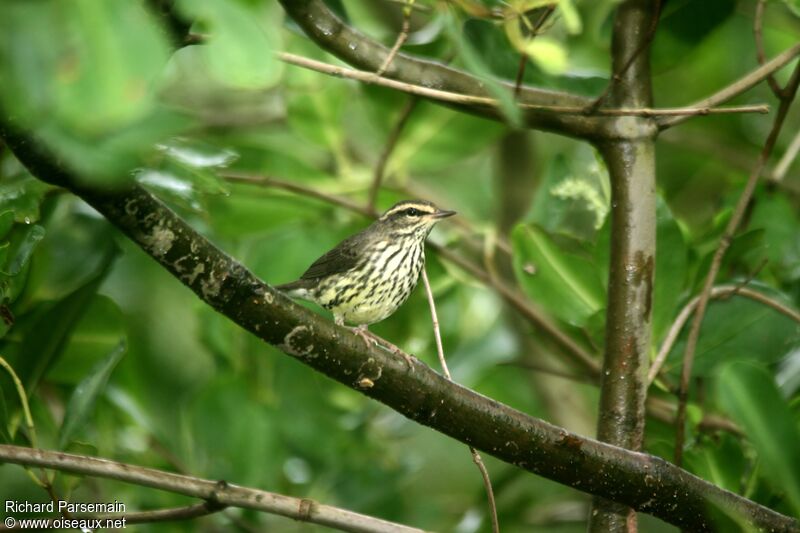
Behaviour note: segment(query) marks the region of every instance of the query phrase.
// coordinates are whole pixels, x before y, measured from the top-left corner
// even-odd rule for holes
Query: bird
[[[399,348],[369,332],[368,326],[388,318],[407,300],[417,283],[425,263],[424,242],[436,223],[445,218],[455,215],[455,211],[441,209],[431,202],[422,200],[407,200],[395,203],[367,228],[347,238],[313,262],[298,280],[275,287],[291,297],[313,302],[332,312],[336,324],[340,326],[352,325],[349,329],[362,338],[369,348],[371,341],[383,345],[393,352],[403,353]]]

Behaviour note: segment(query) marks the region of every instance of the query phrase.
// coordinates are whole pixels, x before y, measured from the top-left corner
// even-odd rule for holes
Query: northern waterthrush
[[[434,225],[441,219],[454,215],[454,211],[441,210],[432,203],[425,201],[402,201],[390,208],[366,229],[346,239],[315,261],[298,280],[276,287],[291,296],[312,301],[331,311],[338,325],[350,324],[358,327],[353,330],[367,342],[368,325],[381,321],[392,314],[405,302],[416,285],[425,263],[424,242]]]

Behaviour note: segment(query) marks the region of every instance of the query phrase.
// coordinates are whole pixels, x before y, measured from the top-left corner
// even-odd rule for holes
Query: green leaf
[[[652,306],[653,340],[659,340],[672,322],[687,281],[688,271],[688,249],[681,231],[666,204],[659,199],[657,210],[657,246],[655,276],[655,283]]]
[[[567,31],[571,34],[578,34],[582,32],[583,26],[580,15],[572,0],[561,0],[558,5],[558,9],[563,17]]]
[[[697,346],[693,374],[697,376],[713,376],[718,372],[721,364],[735,360],[759,362],[765,364],[775,363],[797,347],[800,342],[800,328],[793,320],[763,304],[742,296],[733,296],[723,300],[712,300],[708,307]],[[684,353],[689,327],[685,326],[665,365],[675,377],[680,371],[680,356]],[[791,301],[785,295],[751,282],[751,286],[784,303]]]
[[[757,452],[767,478],[771,480],[774,488],[784,493],[796,516],[800,515],[800,434],[786,402],[782,397],[772,377],[763,367],[745,363],[731,363],[722,368],[717,386],[717,399],[730,417],[744,428]]]
[[[230,86],[245,88],[266,88],[275,85],[280,79],[284,67],[276,57],[275,52],[280,49],[280,16],[276,13],[271,13],[269,17],[257,12],[252,5],[246,2],[226,0],[181,0],[177,5],[184,15],[203,24],[210,35],[201,50],[205,57],[211,73],[220,81]],[[270,21],[270,27],[266,28],[259,24],[259,20]]]
[[[18,321],[14,328],[20,330],[21,342],[15,347],[16,359],[13,363],[29,395],[33,392],[41,379],[61,355],[74,329],[89,306],[100,284],[108,272],[117,252],[116,248],[106,248],[102,260],[96,267],[91,276],[77,289],[52,304],[46,304],[37,308],[35,312]]]
[[[109,353],[123,340],[127,337],[124,318],[120,309],[114,301],[106,296],[98,294],[93,297],[86,310],[73,331],[61,357],[55,362],[48,373],[48,382],[73,386],[80,382],[83,377],[89,373],[93,367]]]
[[[59,448],[63,449],[77,432],[83,427],[91,415],[98,396],[102,393],[113,370],[127,350],[124,342],[120,342],[106,357],[95,366],[91,373],[84,378],[75,389],[68,402],[64,415],[64,419],[59,432]]]
[[[485,84],[491,96],[499,101],[500,109],[510,124],[517,126],[521,125],[522,119],[520,110],[516,105],[511,91],[499,84],[492,74],[489,66],[485,63],[477,49],[466,39],[463,29],[455,18],[451,16],[446,18],[445,28],[452,39],[457,43],[459,56],[468,70],[480,78]]]
[[[9,276],[16,276],[25,267],[39,242],[43,239],[45,232],[44,227],[37,225],[21,226],[17,237],[12,240],[7,264],[3,266],[1,274]]]
[[[800,0],[783,0],[784,3],[794,15],[800,17]]]
[[[740,493],[742,480],[747,469],[747,461],[737,437],[724,433],[711,438],[701,434],[699,438],[699,442],[687,449],[685,458],[688,469],[692,472],[712,482],[717,486],[735,493]]]
[[[170,54],[170,47],[163,32],[141,2],[107,2],[103,0],[74,0],[68,4],[54,0],[43,0],[38,2],[4,2],[0,25],[0,55],[4,60],[0,62],[0,100],[26,128],[32,130],[46,146],[72,168],[90,179],[103,181],[128,179],[126,173],[166,130],[175,133],[173,115],[158,103],[155,87]]]
[[[580,327],[585,325],[590,316],[604,307],[604,293],[603,284],[597,273],[597,267],[587,259],[565,250],[555,242],[553,238],[539,227],[519,225],[513,232],[514,258],[514,266],[517,279],[530,297],[538,304],[546,308],[555,316],[569,323]]]
[[[31,111],[30,122],[55,121],[82,131],[101,131],[126,125],[146,115],[155,100],[149,88],[169,57],[169,47],[162,32],[139,3],[107,2],[100,0],[75,0],[68,5],[53,0],[36,2],[5,2],[1,26],[6,38],[2,43],[6,59],[1,66],[6,87],[1,92],[6,102]]]
[[[32,223],[38,221],[40,205],[49,186],[27,174],[22,172],[9,176],[4,176],[0,183],[0,208],[4,211],[8,209],[13,212],[13,220],[20,223]]]
[[[769,261],[766,268],[785,280],[795,280],[800,279],[800,241],[797,237],[800,232],[800,218],[795,207],[784,195],[776,194],[771,191],[758,191],[753,203],[754,207],[750,217],[748,227],[763,230],[764,254]]]
[[[10,210],[0,213],[0,238],[4,238],[11,228],[14,222],[14,211],[9,209]],[[0,265],[4,263],[0,261]],[[4,204],[0,204],[1,207]]]
[[[593,241],[597,232],[601,231],[610,209],[610,186],[607,169],[598,155],[592,148],[584,145],[556,155],[544,173],[544,179],[531,210],[531,220],[551,233],[564,234],[582,241]]]

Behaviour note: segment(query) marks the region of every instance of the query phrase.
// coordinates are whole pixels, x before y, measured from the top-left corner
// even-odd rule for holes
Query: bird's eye
[[[408,216],[413,217],[420,216],[420,211],[415,208],[410,208],[405,210],[405,214]]]

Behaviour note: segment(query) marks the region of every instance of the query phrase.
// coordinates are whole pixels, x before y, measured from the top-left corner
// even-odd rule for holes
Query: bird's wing
[[[363,239],[363,235],[359,233],[344,240],[335,247],[319,258],[307,269],[301,277],[301,280],[308,279],[313,279],[347,271],[352,269],[357,265],[362,247],[361,243]]]

